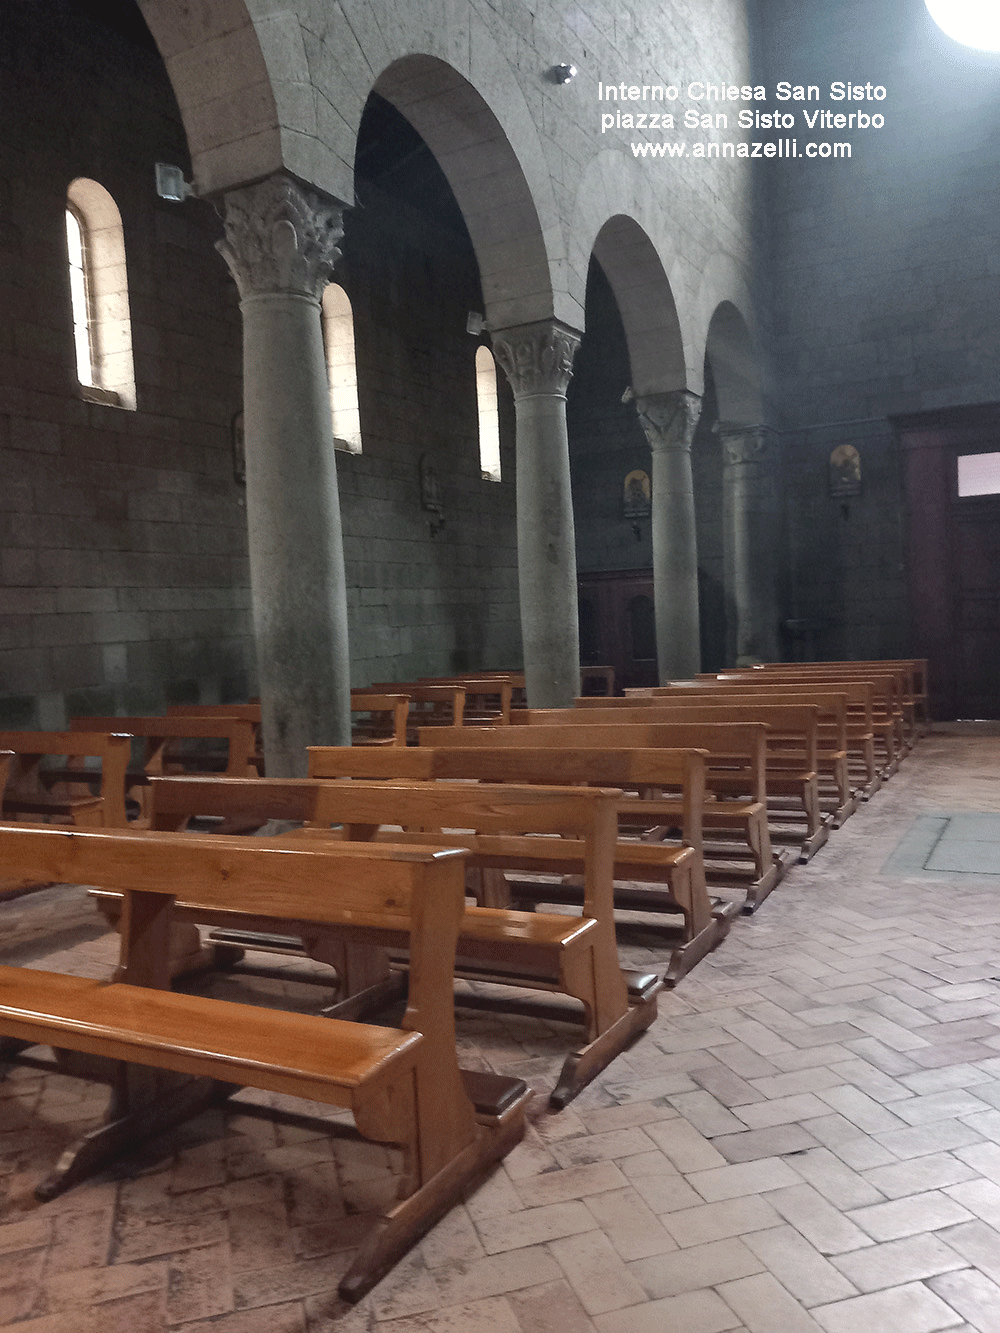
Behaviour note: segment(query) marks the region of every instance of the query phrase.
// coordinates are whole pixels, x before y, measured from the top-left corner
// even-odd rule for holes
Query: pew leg
[[[525,1129],[524,1112],[531,1093],[527,1091],[502,1119],[494,1131],[481,1131],[475,1140],[410,1195],[380,1217],[360,1248],[337,1290],[342,1300],[353,1305],[372,1289],[392,1268],[463,1196],[466,1190],[520,1141]]]
[[[555,1088],[550,1095],[549,1104],[555,1110],[561,1110],[620,1054],[630,1046],[655,1020],[657,1013],[657,996],[662,987],[662,982],[657,974],[636,974],[635,978],[629,978],[629,1005],[626,1012],[609,1025],[590,1043],[567,1056]]]
[[[205,1079],[187,1082],[166,1095],[121,1112],[122,1103],[128,1099],[121,1085],[112,1095],[108,1121],[65,1150],[55,1168],[35,1189],[35,1197],[42,1202],[49,1201],[81,1181],[95,1175],[116,1159],[135,1150],[137,1146],[168,1131],[205,1110],[222,1102],[238,1090],[238,1086]]]

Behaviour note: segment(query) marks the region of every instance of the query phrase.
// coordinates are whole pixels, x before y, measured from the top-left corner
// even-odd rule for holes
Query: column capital
[[[750,425],[720,421],[712,427],[722,443],[724,462],[731,466],[748,463],[768,461],[776,456],[779,436],[775,428],[762,424]]]
[[[299,294],[318,301],[340,255],[338,244],[343,235],[343,217],[345,206],[279,172],[260,182],[224,193],[220,206],[226,235],[216,246],[227,262],[243,300],[267,293]]]
[[[516,400],[525,397],[545,395],[565,396],[572,373],[572,363],[580,342],[580,334],[553,319],[493,331],[492,338],[494,356],[508,378]]]
[[[625,396],[625,401],[634,401],[640,423],[652,450],[675,450],[690,451],[702,404],[699,396],[687,390],[679,390],[635,396],[630,389]]]

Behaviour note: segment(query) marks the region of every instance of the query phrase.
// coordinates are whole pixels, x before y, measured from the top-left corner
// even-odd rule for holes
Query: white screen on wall
[[[958,456],[958,497],[1000,494],[1000,452]]]

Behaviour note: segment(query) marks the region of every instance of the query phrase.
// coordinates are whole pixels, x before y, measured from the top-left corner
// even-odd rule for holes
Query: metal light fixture
[[[553,83],[560,84],[566,84],[576,77],[578,71],[575,65],[568,63],[563,63],[552,66],[548,72],[548,77]]]

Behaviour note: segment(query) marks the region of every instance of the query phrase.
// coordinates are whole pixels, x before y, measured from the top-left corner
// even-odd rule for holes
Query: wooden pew
[[[590,697],[613,697],[615,693],[615,672],[613,666],[593,665],[586,666],[580,665],[581,694]]]
[[[616,909],[681,916],[683,923],[667,962],[662,984],[670,988],[725,937],[739,904],[711,900],[707,891],[702,850],[701,812],[704,801],[704,756],[700,751],[637,749],[509,749],[434,746],[364,754],[341,747],[310,747],[309,776],[325,778],[472,780],[485,783],[544,784],[595,784],[627,788],[664,786],[682,791],[681,846],[618,839],[614,859],[614,880],[632,884],[661,886],[656,890],[615,883],[614,898]],[[511,890],[516,901],[579,903],[579,885],[517,881]],[[580,866],[566,872],[553,865],[555,873],[578,875]]]
[[[407,720],[407,743],[415,744],[417,729],[421,726],[448,727],[462,727],[465,713],[466,691],[464,685],[433,685],[405,682],[377,682],[366,687],[366,692],[373,694],[386,693],[405,694],[409,700],[409,712]]]
[[[793,668],[805,671],[829,672],[844,669],[869,671],[877,675],[886,670],[902,670],[905,674],[906,689],[914,720],[914,738],[927,733],[930,729],[928,659],[884,659],[795,663],[766,663],[755,669],[767,669],[772,667]]]
[[[3,817],[10,820],[26,816],[37,822],[54,819],[82,827],[122,827],[126,826],[125,784],[132,739],[119,727],[114,731],[79,732],[17,731],[0,732],[0,749],[14,752],[3,802]],[[66,759],[71,767],[44,767],[44,761],[50,758]],[[88,758],[100,759],[100,769],[84,767],[83,761]],[[79,794],[80,785],[87,785],[87,794]],[[96,793],[88,788],[99,786]]]
[[[849,765],[846,691],[823,685],[773,684],[746,683],[742,680],[714,679],[659,689],[653,697],[653,706],[667,704],[675,700],[696,697],[707,703],[714,702],[737,708],[744,702],[801,705],[814,705],[819,709],[817,735],[817,761],[820,808],[832,816],[833,826],[838,828],[856,811],[859,797],[850,780]],[[870,732],[867,739],[874,741]]]
[[[447,677],[429,677],[421,679],[420,684],[439,686],[462,686],[466,692],[464,726],[503,725],[509,724],[516,695],[519,700],[517,706],[521,706],[520,698],[524,692],[524,676],[507,673],[484,673]]]
[[[582,1005],[586,1041],[567,1058],[550,1102],[562,1107],[654,1021],[661,980],[655,971],[623,973],[619,964],[614,929],[613,875],[619,790],[422,781],[418,783],[162,778],[152,783],[153,822],[156,829],[183,830],[191,818],[209,816],[255,829],[274,819],[312,824],[329,839],[331,824],[344,825],[343,837],[456,845],[470,851],[472,868],[495,876],[504,870],[583,876],[583,917],[510,910],[509,905],[468,907],[461,923],[457,971],[462,977],[569,995]],[[197,921],[217,927],[212,939],[229,945],[253,944],[245,932],[261,932],[261,923],[218,914]],[[306,952],[338,968],[359,966],[357,958],[344,958],[336,943],[314,931],[306,940]],[[380,989],[388,974],[378,974],[363,963],[359,982],[343,976],[345,995],[353,996],[370,983]],[[379,944],[398,949],[406,942],[383,931]],[[404,832],[380,831],[387,825],[403,825]],[[180,913],[179,921],[194,921],[190,913]]]
[[[254,747],[251,757],[251,761],[258,774],[262,775],[264,771],[264,759],[261,736],[262,708],[260,701],[243,703],[187,705],[183,704],[167,705],[167,716],[186,716],[198,718],[209,717],[235,717],[244,719],[250,722],[254,729]]]
[[[126,796],[139,804],[138,825],[147,826],[146,791],[150,777],[170,771],[182,771],[190,764],[202,768],[205,762],[218,762],[228,776],[254,776],[256,769],[252,758],[254,751],[254,725],[245,718],[233,716],[219,717],[194,717],[185,715],[161,717],[76,717],[70,720],[70,731],[90,731],[125,732],[144,741],[143,761],[139,769],[130,768],[125,777]],[[226,761],[209,759],[204,755],[180,756],[168,754],[168,749],[179,740],[217,740],[227,742]],[[71,781],[73,776],[68,770],[60,770],[63,777]]]
[[[0,967],[0,1032],[19,1046],[45,1044],[211,1080],[207,1089],[187,1086],[164,1096],[152,1078],[120,1078],[112,1120],[64,1159],[40,1192],[48,1198],[153,1135],[245,1084],[347,1108],[366,1139],[401,1145],[406,1159],[399,1204],[381,1214],[339,1287],[343,1299],[356,1302],[451,1207],[488,1164],[502,1156],[523,1133],[524,1094],[519,1092],[503,1122],[490,1129],[477,1123],[456,1059],[451,979],[464,895],[464,853],[453,850],[177,835],[125,830],[110,832],[10,826],[0,829],[0,857],[8,870],[116,888],[125,894],[121,965],[111,984],[18,967]],[[173,903],[177,894],[208,908],[233,908],[351,928],[392,924],[408,937],[412,961],[407,1010],[398,1027],[379,1027],[169,992],[162,958]]]
[[[888,779],[896,772],[910,745],[907,740],[908,725],[904,694],[904,672],[876,674],[872,672],[812,672],[806,673],[779,670],[752,673],[752,682],[779,685],[792,690],[800,686],[804,690],[845,688],[853,682],[862,682],[868,685],[871,694],[870,721],[877,754],[876,770],[881,778]],[[731,680],[741,682],[747,677],[742,674],[726,673]],[[857,708],[852,706],[853,717],[860,717]]]
[[[572,709],[527,710],[531,724],[467,732],[449,739],[450,745],[534,748],[540,746],[608,749],[643,747],[666,749],[699,749],[705,753],[706,798],[712,796],[713,779],[717,774],[732,778],[735,772],[745,775],[750,799],[705,800],[701,813],[708,886],[737,886],[745,890],[744,910],[752,913],[784,877],[789,855],[772,851],[766,805],[766,727],[763,723],[735,724],[589,724],[589,714]],[[651,837],[682,826],[684,815],[683,803],[678,795],[661,793],[656,799],[623,799],[619,805],[619,827],[622,831],[639,829]],[[436,743],[433,732],[421,733],[421,745]]]
[[[772,842],[796,845],[800,861],[807,861],[828,840],[832,819],[820,810],[818,782],[818,708],[814,705],[722,703],[721,697],[705,701],[695,694],[674,696],[669,700],[632,699],[630,708],[615,700],[607,710],[595,707],[580,708],[580,715],[592,723],[703,723],[728,724],[763,723],[768,726],[766,781],[770,834]],[[744,779],[731,779],[713,775],[713,788],[718,794],[746,798],[750,792]],[[777,811],[783,799],[794,801],[794,812]],[[789,821],[803,824],[803,833],[789,831],[785,826]],[[528,723],[539,710],[527,710]]]
[[[408,696],[404,693],[392,694],[351,690],[351,712],[366,715],[361,719],[352,723],[352,744],[363,746],[405,746],[407,739],[407,722],[410,705]]]

